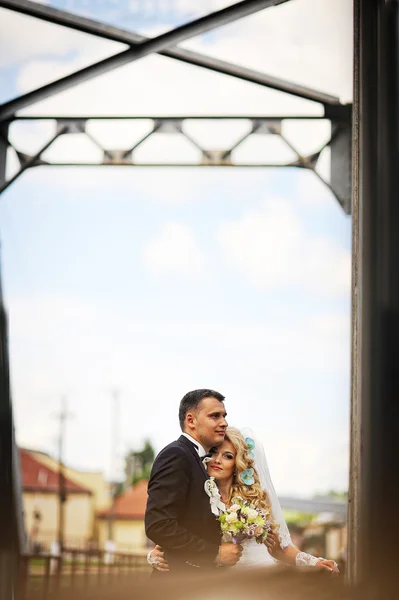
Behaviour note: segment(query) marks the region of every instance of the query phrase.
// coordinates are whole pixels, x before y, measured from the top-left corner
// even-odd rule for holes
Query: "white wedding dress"
[[[265,544],[257,544],[255,539],[247,540],[241,543],[242,549],[242,554],[240,560],[233,568],[238,569],[245,569],[259,567],[271,567],[279,563],[270,554]],[[291,538],[288,532],[288,538],[286,534],[285,536],[279,535],[281,549],[291,545]],[[222,539],[225,543],[231,541],[231,536],[225,534]]]
[[[267,547],[263,544],[257,544],[255,540],[246,540],[241,544],[243,548],[242,556],[237,564],[233,568],[237,569],[244,568],[248,568],[262,566],[262,567],[275,565],[277,561],[274,560],[269,553]],[[228,541],[226,538],[224,541]]]
[[[240,431],[244,438],[249,437],[254,440],[254,467],[258,474],[262,488],[267,492],[270,503],[273,522],[279,525],[279,542],[282,549],[292,545],[291,537],[276,493],[272,482],[264,449],[262,444],[253,437],[252,430],[245,429]],[[258,566],[274,566],[277,562],[269,553],[267,547],[263,544],[259,544],[253,539],[249,539],[242,543],[243,550],[242,555],[238,563],[232,568],[254,568]],[[215,504],[219,511],[224,512],[226,508],[221,499]],[[231,541],[229,534],[224,534],[222,539],[226,542]]]
[[[265,567],[265,566],[269,567],[277,564],[277,561],[270,554],[265,544],[259,544],[253,539],[248,539],[241,543],[243,550],[241,558],[234,568],[248,568],[260,566]],[[287,530],[283,534],[279,533],[280,545],[282,549],[292,544],[291,538],[287,526],[284,521],[283,530]],[[228,534],[224,534],[222,540],[224,542],[231,542],[231,536]]]

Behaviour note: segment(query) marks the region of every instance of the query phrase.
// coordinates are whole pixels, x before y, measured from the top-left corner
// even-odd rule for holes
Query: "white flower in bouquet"
[[[236,512],[230,512],[232,513],[228,513],[226,517],[226,522],[229,524],[233,524],[238,522],[238,517]]]
[[[257,510],[250,508],[246,511],[246,513],[249,519],[254,520],[258,517],[259,514]]]
[[[220,514],[219,519],[221,526],[222,532],[230,534],[233,543],[241,543],[248,539],[255,539],[257,543],[263,543],[271,529],[270,515],[270,511],[260,509],[239,497],[234,497],[232,506]]]
[[[263,527],[259,526],[257,526],[254,531],[254,535],[256,536],[260,536],[262,535],[264,531]]]

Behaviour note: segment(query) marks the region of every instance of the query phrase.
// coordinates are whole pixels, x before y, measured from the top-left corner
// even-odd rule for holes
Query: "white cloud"
[[[192,277],[196,277],[204,273],[204,269],[207,261],[205,255],[192,230],[184,224],[176,222],[170,222],[165,225],[159,235],[148,242],[143,250],[143,260],[145,265],[156,275],[170,274],[177,274]]]
[[[313,236],[308,233],[297,215],[283,198],[268,200],[262,212],[247,212],[241,218],[224,223],[219,227],[218,240],[228,264],[250,280],[256,287],[266,290],[274,289],[280,286],[299,286],[324,293],[342,295],[348,295],[350,288],[351,258],[350,253],[345,250],[333,239]]]
[[[283,121],[282,126],[282,133],[286,139],[290,142],[298,153],[304,156],[310,155],[320,149],[331,137],[331,125],[329,121],[325,120],[304,120],[294,121]]]
[[[353,2],[349,0],[295,0],[260,12],[217,30],[215,34],[216,43],[205,50],[218,58],[240,64],[298,84],[339,96],[344,103],[352,99],[352,60]],[[195,40],[187,42],[183,45],[190,48],[194,46]]]
[[[160,56],[149,56],[145,58],[122,67],[37,103],[21,112],[25,114],[34,114],[97,115],[108,114],[163,115],[178,116],[188,114],[258,115],[264,113],[266,105],[270,114],[320,114],[320,107],[312,103],[252,84],[188,65]],[[76,60],[59,63],[55,61],[35,60],[21,68],[18,79],[18,87],[22,93],[64,74],[72,72],[82,66],[82,58]]]
[[[312,329],[320,335],[325,336],[330,340],[334,339],[338,341],[343,340],[345,344],[349,345],[350,333],[350,322],[349,315],[337,314],[329,314],[315,317],[313,321],[313,325]]]
[[[10,299],[11,310],[10,321],[10,329],[13,337],[34,337],[38,335],[41,341],[63,336],[73,322],[80,324],[90,325],[98,319],[98,313],[93,305],[87,303],[80,298],[55,293],[31,292],[28,300],[18,297]],[[28,319],[28,314],[31,309],[33,317]]]
[[[330,189],[318,178],[316,174],[309,170],[299,170],[295,179],[295,195],[299,202],[305,206],[319,208],[333,204],[342,214],[342,210],[339,206],[337,200]],[[322,175],[329,181],[329,170],[330,164],[326,165],[324,150],[323,154],[322,167],[323,172]]]
[[[47,75],[47,79],[52,80],[59,74],[63,64],[68,64],[70,55],[79,52],[82,56],[82,62],[88,65],[94,57],[97,61],[119,50],[123,50],[127,46],[118,43],[100,39],[83,33],[52,24],[8,10],[0,8],[0,67],[9,67],[23,62],[26,69],[29,63],[34,63],[37,59],[50,58],[58,60],[48,62],[53,65],[53,72],[45,71],[42,62],[42,68],[39,72]],[[41,83],[39,79],[30,83],[31,88]]]
[[[348,486],[349,456],[349,430],[337,436],[337,431],[333,434],[320,436],[319,432],[314,432],[310,439],[302,434],[299,426],[297,431],[285,435],[282,443],[281,430],[283,424],[278,425],[274,422],[272,427],[255,429],[257,436],[264,444],[270,471],[277,494],[283,496],[295,495],[309,497],[310,493],[325,492],[331,489],[346,490]]]

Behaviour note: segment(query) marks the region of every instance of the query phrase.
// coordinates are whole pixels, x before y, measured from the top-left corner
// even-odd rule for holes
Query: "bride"
[[[263,446],[254,438],[249,430],[240,431],[228,426],[224,442],[211,450],[210,456],[204,459],[204,464],[210,477],[216,482],[219,493],[216,498],[208,493],[212,512],[216,515],[222,514],[232,503],[234,497],[241,497],[244,501],[248,501],[255,507],[270,513],[273,520],[272,531],[268,534],[264,544],[258,544],[255,539],[247,540],[242,543],[243,551],[240,560],[234,568],[241,568],[272,565],[279,561],[298,566],[312,566],[325,569],[338,574],[338,567],[334,561],[316,557],[300,551],[293,545],[283,513],[272,483]],[[159,571],[168,571],[168,564],[160,547],[156,546],[148,554],[148,562]],[[231,541],[228,534],[224,534],[223,541]]]

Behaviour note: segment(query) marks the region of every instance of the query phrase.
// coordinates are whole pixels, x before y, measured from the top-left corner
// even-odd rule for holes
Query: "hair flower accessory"
[[[240,478],[242,482],[246,485],[250,486],[254,484],[255,481],[254,476],[254,470],[252,467],[247,469],[240,474]]]
[[[255,442],[253,438],[247,437],[244,440],[248,448],[248,456],[252,459],[256,458],[255,457],[254,451],[255,447]]]

